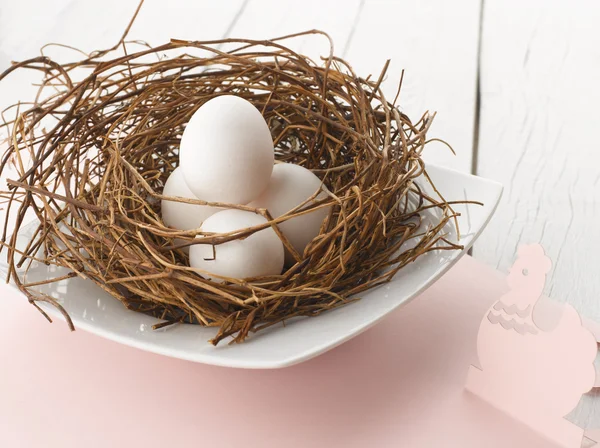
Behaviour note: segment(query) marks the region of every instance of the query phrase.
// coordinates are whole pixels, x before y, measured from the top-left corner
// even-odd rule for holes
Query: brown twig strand
[[[380,87],[384,76],[359,78],[347,62],[330,54],[321,66],[285,46],[286,39],[322,32],[316,30],[267,41],[225,39],[203,42],[174,40],[163,45],[134,52],[123,44],[95,53],[78,62],[60,64],[45,56],[17,63],[0,75],[0,79],[27,68],[43,72],[44,78],[33,106],[19,111],[16,118],[2,126],[10,133],[9,146],[0,163],[0,173],[11,178],[4,193],[14,222],[6,221],[1,247],[6,249],[12,279],[31,302],[45,301],[61,307],[54,299],[36,292],[35,287],[47,282],[27,283],[19,267],[29,260],[67,267],[73,273],[47,281],[60,281],[75,275],[89,278],[129,308],[163,319],[157,328],[182,322],[218,327],[218,333],[211,341],[214,345],[228,336],[241,343],[250,333],[297,316],[314,316],[355,299],[357,295],[390,280],[398,270],[428,251],[460,248],[444,239],[455,215],[449,202],[425,195],[416,180],[428,181],[421,156],[432,117],[426,114],[416,124],[385,99]],[[295,163],[313,170],[327,186],[327,198],[300,207],[274,220],[267,211],[226,204],[215,205],[253,210],[269,219],[265,225],[223,235],[204,235],[198,230],[184,232],[167,228],[161,220],[160,201],[164,183],[178,162],[178,144],[188,119],[205,101],[222,94],[234,94],[249,100],[261,111],[272,132],[278,161]],[[281,275],[249,279],[227,279],[222,283],[211,282],[189,266],[183,246],[193,244],[219,244],[246,236],[319,207],[331,207],[331,211],[320,232],[303,254],[294,254],[298,262]],[[16,238],[7,236],[9,224],[16,234],[25,224],[26,211],[34,212],[39,226],[25,249],[16,247]],[[425,229],[419,226],[425,215],[437,211],[438,223]]]

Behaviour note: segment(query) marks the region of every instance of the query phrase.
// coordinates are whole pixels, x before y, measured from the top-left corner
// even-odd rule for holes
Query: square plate
[[[392,311],[417,296],[444,274],[471,246],[490,220],[499,202],[504,187],[493,181],[428,164],[428,172],[439,191],[451,200],[467,200],[484,202],[483,206],[464,204],[453,208],[462,215],[458,218],[460,233],[459,240],[453,225],[448,227],[448,238],[465,246],[463,251],[434,251],[420,257],[413,263],[401,269],[391,282],[362,294],[361,300],[312,318],[302,318],[289,321],[285,326],[277,325],[253,335],[242,344],[228,345],[226,340],[214,348],[208,341],[217,330],[189,324],[181,324],[154,331],[150,328],[160,320],[128,309],[89,280],[75,278],[39,287],[40,290],[58,299],[72,318],[75,327],[123,344],[164,355],[202,363],[239,368],[280,368],[303,362],[327,351],[363,332]],[[33,264],[27,275],[28,281],[32,282],[62,275],[68,271],[58,267]],[[36,227],[32,225],[23,228],[18,236],[23,245]],[[51,305],[40,303],[46,312],[54,318],[62,320],[62,315]],[[5,275],[7,271],[6,260],[1,260],[0,271]],[[421,182],[421,188],[432,191],[428,184]]]

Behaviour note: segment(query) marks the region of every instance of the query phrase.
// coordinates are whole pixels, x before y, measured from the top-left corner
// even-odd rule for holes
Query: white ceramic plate
[[[70,315],[77,329],[84,330],[123,344],[160,354],[202,363],[241,368],[280,368],[305,361],[327,351],[357,335],[373,325],[389,313],[418,295],[438,279],[468,250],[487,224],[496,208],[502,193],[502,186],[496,182],[428,164],[428,172],[439,190],[448,199],[481,201],[484,205],[459,205],[454,209],[462,214],[458,220],[461,233],[459,242],[466,248],[462,251],[435,251],[421,257],[401,270],[390,283],[363,294],[361,300],[313,318],[303,318],[290,321],[284,327],[279,325],[253,335],[244,344],[228,345],[226,340],[215,348],[207,342],[217,330],[188,324],[178,325],[155,331],[150,328],[159,320],[126,309],[121,304],[90,281],[76,278],[44,286],[43,291],[58,299]],[[62,271],[55,267],[38,265],[31,268],[26,278],[31,282],[61,275]],[[62,315],[52,306],[42,303],[40,304],[53,318],[62,319]],[[20,237],[24,242],[28,241],[28,232],[33,232],[34,226],[22,230]],[[448,226],[449,238],[456,241],[457,235],[453,226]],[[0,270],[6,274],[6,263],[3,259]]]

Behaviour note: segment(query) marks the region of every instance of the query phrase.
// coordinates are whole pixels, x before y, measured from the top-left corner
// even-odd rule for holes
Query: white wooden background
[[[173,37],[199,40],[230,36],[268,38],[317,27],[329,33],[335,41],[336,53],[348,59],[360,74],[378,73],[388,58],[393,59],[384,85],[387,96],[393,97],[402,67],[406,71],[400,104],[406,113],[416,118],[426,110],[438,112],[431,134],[449,141],[458,153],[454,157],[443,145],[431,146],[425,156],[429,160],[500,181],[507,187],[495,219],[473,249],[475,257],[502,270],[510,266],[520,243],[542,242],[555,264],[546,292],[555,299],[569,302],[585,315],[600,321],[600,231],[600,147],[598,129],[600,118],[600,3],[596,0],[424,0],[227,0],[147,0],[129,36],[158,45]],[[0,0],[0,70],[17,60],[36,55],[42,45],[50,41],[74,45],[86,52],[115,44],[136,7],[138,0]],[[23,97],[30,79],[13,77],[9,87],[0,85],[0,105],[8,105]],[[327,44],[321,37],[298,40],[296,49],[315,57],[328,52]],[[590,426],[600,426],[600,419],[594,417],[594,400],[586,399],[572,418]]]

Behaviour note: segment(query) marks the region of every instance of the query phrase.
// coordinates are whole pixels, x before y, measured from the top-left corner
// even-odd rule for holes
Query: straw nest
[[[38,301],[51,302],[74,328],[68,314],[55,299],[36,290],[40,282],[28,284],[23,268],[36,261],[68,268],[72,273],[46,281],[52,282],[75,276],[86,277],[131,309],[163,319],[155,328],[181,322],[218,327],[213,345],[230,336],[238,343],[253,332],[298,316],[314,316],[358,298],[363,292],[389,281],[401,268],[428,251],[460,248],[445,239],[444,227],[454,216],[450,202],[425,194],[415,179],[428,180],[422,157],[432,116],[426,115],[412,123],[379,89],[386,69],[377,78],[359,78],[348,63],[332,54],[317,63],[285,46],[287,37],[265,41],[230,39],[200,42],[175,40],[157,47],[143,46],[134,52],[122,41],[112,49],[96,52],[76,62],[59,64],[44,55],[14,64],[0,76],[0,81],[16,70],[33,69],[44,73],[39,95],[29,106],[21,105],[15,119],[3,124],[10,136],[0,167],[0,175],[8,176],[8,212],[2,242],[9,261],[11,279],[41,312]],[[267,211],[236,205],[187,200],[194,203],[250,210],[268,217],[268,224],[229,234],[205,235],[199,230],[182,232],[166,227],[161,219],[161,192],[168,175],[178,164],[178,144],[188,119],[205,101],[222,94],[234,94],[249,100],[261,111],[272,132],[277,160],[302,165],[321,177],[328,196],[274,220]],[[218,245],[278,224],[317,207],[332,207],[318,235],[290,268],[280,275],[215,283],[191,269],[181,245],[198,244]],[[37,218],[37,228],[26,248],[16,248],[16,235],[32,212]],[[436,208],[438,223],[420,229],[422,217]],[[325,34],[313,30],[303,34]]]

